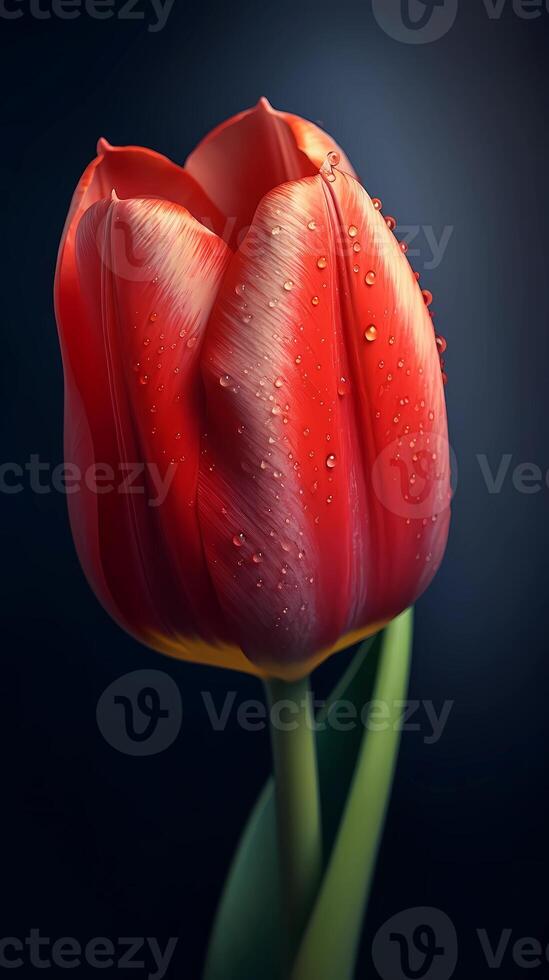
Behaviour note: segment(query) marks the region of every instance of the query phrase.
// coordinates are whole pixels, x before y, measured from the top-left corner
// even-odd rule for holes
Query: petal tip
[[[256,109],[262,110],[264,111],[271,112],[275,111],[272,106],[268,99],[264,95],[257,101]]]
[[[113,147],[104,137],[100,137],[97,143],[97,155],[102,155],[113,149]]]

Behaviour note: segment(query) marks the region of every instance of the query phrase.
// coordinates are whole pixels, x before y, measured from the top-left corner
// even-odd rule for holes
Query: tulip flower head
[[[450,486],[446,415],[440,359],[445,343],[434,335],[429,293],[422,291],[379,200],[370,198],[342,150],[318,126],[261,103],[220,125],[199,144],[182,168],[153,151],[136,147],[113,147],[103,141],[76,188],[60,246],[55,287],[56,310],[65,372],[65,458],[96,478],[68,497],[72,530],[82,567],[101,603],[123,627],[151,647],[180,658],[284,678],[301,677],[331,653],[371,633],[415,601],[430,582],[442,558],[448,533]],[[124,472],[123,484],[110,478]]]

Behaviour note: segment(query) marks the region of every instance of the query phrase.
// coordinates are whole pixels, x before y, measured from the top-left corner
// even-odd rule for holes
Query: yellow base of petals
[[[332,655],[366,639],[382,630],[389,620],[385,620],[345,634],[332,646],[324,649],[304,663],[277,663],[259,666],[249,660],[238,646],[229,644],[209,644],[197,638],[179,637],[170,638],[158,633],[151,633],[146,639],[147,644],[157,651],[177,659],[197,663],[203,665],[235,670],[263,678],[273,677],[284,681],[293,681],[303,678]]]

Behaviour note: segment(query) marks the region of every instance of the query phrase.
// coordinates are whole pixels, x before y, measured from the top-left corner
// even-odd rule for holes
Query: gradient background
[[[527,495],[514,488],[510,472],[521,462],[549,468],[546,409],[548,362],[548,65],[549,12],[534,20],[519,19],[508,1],[500,19],[490,19],[482,2],[461,1],[456,23],[446,37],[425,46],[402,45],[382,32],[367,0],[264,4],[242,0],[233,7],[208,0],[192,5],[178,1],[163,32],[150,33],[141,21],[37,20],[29,15],[2,23],[3,219],[2,459],[25,464],[32,452],[54,465],[62,459],[62,373],[51,300],[51,286],[58,240],[73,187],[102,133],[113,142],[147,144],[180,161],[213,125],[266,94],[273,104],[321,122],[347,151],[369,189],[401,223],[454,228],[441,266],[425,272],[430,255],[423,235],[415,265],[434,294],[438,329],[447,337],[448,409],[459,474],[448,554],[432,587],[419,604],[410,697],[455,702],[440,742],[425,746],[421,733],[405,733],[357,977],[376,976],[370,965],[371,939],[385,918],[407,907],[429,905],[445,910],[459,930],[458,978],[489,976],[474,930],[485,927],[495,943],[503,928],[549,942],[545,896],[548,877],[546,737],[549,733],[547,644],[549,605],[546,598],[549,488]],[[57,492],[37,496],[27,488],[17,495],[1,495],[2,513],[2,805],[1,876],[5,904],[0,933],[24,938],[33,926],[51,938],[106,936],[181,936],[169,976],[197,979],[216,902],[241,826],[270,766],[267,734],[242,733],[233,721],[224,734],[212,733],[198,692],[211,689],[218,704],[228,688],[243,697],[262,695],[257,681],[158,658],[123,634],[103,613],[80,572],[68,528],[65,498]],[[160,756],[133,759],[113,750],[99,734],[94,712],[102,690],[120,674],[142,667],[166,669],[182,691],[184,715],[179,739]],[[513,457],[500,494],[489,494],[476,454],[486,454],[494,471],[505,453]],[[326,690],[344,663],[339,657],[320,672],[319,689]],[[523,975],[508,957],[497,977]]]

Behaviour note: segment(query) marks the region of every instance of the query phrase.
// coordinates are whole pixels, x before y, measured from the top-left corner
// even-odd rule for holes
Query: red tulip
[[[91,586],[112,616],[146,645],[181,658],[282,677],[299,677],[334,651],[374,631],[414,601],[430,582],[444,552],[449,518],[449,470],[446,415],[438,347],[424,296],[395,236],[334,141],[310,122],[273,109],[265,101],[216,128],[192,153],[183,169],[151,150],[100,143],[97,158],[87,167],[74,196],[59,251],[55,294],[66,381],[65,458],[87,475],[79,491],[69,495],[71,525],[80,559]]]

